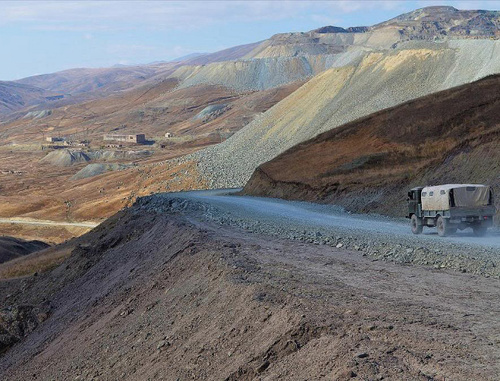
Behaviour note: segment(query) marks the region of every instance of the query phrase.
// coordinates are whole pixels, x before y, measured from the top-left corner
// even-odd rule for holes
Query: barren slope
[[[373,112],[434,92],[472,81],[492,73],[500,73],[500,42],[487,40],[457,40],[446,43],[409,42],[395,50],[368,53],[356,64],[328,70],[315,77],[295,92],[222,144],[210,148],[195,156],[200,162],[200,167],[211,187],[220,188],[240,186],[246,183],[255,168],[289,148],[318,134]]]
[[[91,92],[97,90],[105,92],[116,90],[121,90],[132,86],[156,74],[160,71],[165,69],[170,66],[166,64],[164,66],[160,65],[149,65],[125,67],[102,68],[94,69],[80,68],[67,70],[54,73],[34,76],[21,79],[16,81],[18,83],[34,86],[58,93],[75,95],[79,93]]]
[[[73,249],[71,256],[59,267],[48,273],[22,279],[0,282],[1,349],[8,351],[0,357],[0,378],[12,380],[39,379],[98,378],[103,380],[186,379],[226,380],[277,379],[394,379],[417,380],[443,379],[464,380],[495,380],[499,370],[497,319],[499,285],[497,280],[464,274],[373,261],[350,251],[247,234],[234,230],[158,213],[146,206],[120,213],[92,232],[63,246],[60,250]]]
[[[352,210],[366,212],[379,212],[394,215],[404,215],[406,190],[414,186],[441,183],[487,183],[493,185],[499,195],[500,190],[500,74],[476,82],[434,94],[379,112],[324,133],[292,148],[257,169],[244,189],[247,194],[260,195],[334,203],[346,206]],[[497,206],[500,206],[500,200],[497,196]]]
[[[18,110],[34,104],[47,102],[46,97],[51,95],[50,93],[41,88],[33,86],[15,83],[16,82],[0,81],[0,115],[16,111]]]
[[[439,49],[443,42],[459,39],[499,39],[500,12],[475,10],[458,10],[452,7],[438,7],[432,6],[413,11],[374,26],[345,28],[328,26],[307,32],[281,33],[259,43],[232,48],[236,53],[247,52],[243,55],[235,55],[233,61],[221,62],[226,60],[207,60],[207,56],[201,57],[202,62],[188,61],[170,76],[181,80],[181,86],[191,86],[197,84],[207,84],[222,85],[240,90],[265,89],[313,76],[329,68],[357,64],[360,57],[372,52],[384,52],[399,48],[409,41],[424,41],[433,43],[434,48]]]

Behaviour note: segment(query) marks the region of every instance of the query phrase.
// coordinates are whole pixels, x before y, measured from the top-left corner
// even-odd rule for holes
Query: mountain
[[[126,89],[131,87],[157,74],[162,71],[168,70],[173,64],[161,64],[157,65],[132,66],[123,66],[108,68],[87,69],[83,68],[72,69],[49,74],[40,75],[26,78],[16,81],[16,83],[32,86],[59,93],[76,95],[77,94],[91,92],[98,90],[104,92],[108,92]]]
[[[500,12],[470,11],[431,7],[418,10],[374,26],[345,28],[327,26],[307,32],[277,34],[266,40],[192,58],[182,62],[107,69],[79,69],[22,80],[49,89],[76,93],[63,99],[21,108],[0,125],[2,172],[0,182],[0,215],[65,220],[93,220],[107,217],[129,203],[138,196],[154,192],[207,188],[239,187],[245,185],[256,168],[290,148],[319,134],[383,109],[500,72],[500,41],[488,32]],[[74,176],[86,164],[81,163],[62,168],[39,161],[48,153],[39,149],[46,136],[62,136],[72,141],[90,140],[91,164],[109,168],[107,159],[94,159],[114,157],[113,170],[77,181]],[[148,139],[147,155],[130,160],[128,155],[110,152],[123,148],[107,147],[101,139],[104,133],[132,134],[145,133]],[[468,25],[470,34],[460,33],[452,26]],[[66,239],[69,232],[55,234],[57,240]],[[36,194],[36,202],[26,201]],[[165,138],[166,133],[174,134],[172,138]],[[71,201],[69,208],[63,201]]]
[[[500,35],[500,13],[495,11],[476,10],[462,11],[450,6],[431,6],[404,14],[385,22],[379,24],[373,27],[373,29],[396,28],[404,38],[413,39],[430,39],[448,37],[493,38],[498,38]]]
[[[320,33],[290,34],[288,40],[283,36],[276,36],[266,42],[265,49],[257,49],[260,54],[272,55],[278,51],[288,54],[294,52],[291,57],[267,58],[257,58],[241,62],[212,64],[195,70],[184,77],[180,76],[181,85],[206,82],[222,82],[229,87],[244,88],[246,83],[262,88],[265,84],[274,85],[286,79],[311,78],[302,87],[226,141],[197,154],[192,158],[199,163],[200,173],[211,187],[220,188],[243,186],[257,167],[295,145],[328,130],[369,114],[419,97],[476,80],[491,74],[500,73],[500,41],[495,38],[470,38],[470,36],[420,33],[418,39],[407,37],[404,31],[416,22],[423,27],[429,23],[435,8],[431,7],[416,11],[397,20],[371,27],[365,32],[348,32],[335,29],[335,33]],[[445,9],[464,24],[483,25],[477,20],[498,18],[500,12],[460,11]],[[305,54],[311,51],[314,37],[320,35],[316,55]],[[435,21],[439,24],[443,12],[438,7]],[[332,53],[334,46],[343,52]],[[426,15],[419,22],[417,14]],[[489,29],[478,27],[477,31],[485,31]],[[188,68],[184,67],[178,69],[174,74]],[[225,76],[219,76],[219,69]]]
[[[179,86],[186,87],[202,84],[219,85],[231,88],[237,91],[252,91],[266,89],[309,78],[329,68],[355,64],[368,52],[395,48],[410,41],[451,41],[457,39],[495,39],[499,37],[500,12],[484,11],[461,11],[451,7],[427,7],[397,17],[388,21],[369,27],[356,27],[346,28],[327,26],[309,32],[287,33],[278,34],[266,40],[234,47],[210,54],[194,54],[166,63],[159,62],[154,64],[94,69],[73,69],[21,79],[17,83],[32,86],[66,96],[64,105],[103,96],[141,84],[148,80],[161,81],[169,77],[180,81]],[[72,96],[86,94],[86,98],[69,99],[68,94]]]
[[[274,35],[269,39],[253,44],[233,48],[223,52],[232,59],[212,59],[215,55],[203,56],[201,61],[189,61],[171,75],[180,80],[183,87],[203,83],[217,84],[241,90],[258,90],[285,84],[295,80],[309,78],[329,68],[355,64],[367,53],[375,51],[389,51],[396,48],[404,48],[410,41],[436,42],[433,47],[439,49],[437,43],[446,42],[453,49],[453,41],[457,39],[495,39],[499,38],[500,12],[490,11],[463,11],[450,7],[427,7],[397,17],[386,22],[369,27],[356,27],[346,28],[327,26],[307,32],[285,33]],[[233,51],[239,53],[234,56],[228,52]]]
[[[205,56],[211,54],[209,53],[204,53],[197,52],[189,54],[188,54],[174,59],[169,62],[179,62],[191,60]]]
[[[295,146],[257,168],[243,191],[247,194],[339,204],[357,212],[380,213],[402,216],[405,211],[407,190],[415,186],[448,183],[484,183],[493,185],[497,195],[500,193],[500,149],[500,75],[495,75],[475,82],[433,94],[378,112],[323,133],[312,139]],[[497,196],[497,207],[500,207],[500,200]]]
[[[13,112],[25,107],[35,104],[44,103],[51,94],[43,89],[34,86],[16,83],[17,82],[0,81],[0,114],[5,113]]]
[[[257,46],[261,43],[260,42],[253,43],[231,47],[217,52],[206,54],[196,57],[191,58],[185,61],[185,64],[192,65],[205,65],[210,63],[235,60],[242,59]]]

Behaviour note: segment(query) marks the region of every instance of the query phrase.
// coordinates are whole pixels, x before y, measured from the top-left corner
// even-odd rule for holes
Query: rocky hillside
[[[45,103],[51,94],[43,89],[34,86],[15,83],[16,82],[0,81],[0,115],[13,112],[34,104]]]
[[[368,27],[357,27],[345,28],[329,26],[306,32],[277,34],[269,39],[252,45],[246,45],[237,50],[241,54],[233,59],[237,62],[210,62],[205,56],[201,62],[191,61],[174,72],[171,76],[181,80],[181,86],[189,86],[202,83],[218,84],[239,89],[253,90],[268,88],[313,76],[329,68],[355,64],[370,51],[384,51],[395,48],[411,40],[441,42],[456,39],[495,39],[499,38],[500,12],[490,11],[463,11],[450,7],[427,7],[402,15],[383,23]]]
[[[500,75],[494,75],[473,83],[423,97],[357,120],[319,135],[290,149],[257,169],[243,191],[247,194],[316,201],[339,204],[357,212],[373,212],[404,216],[406,192],[409,188],[420,185],[444,183],[486,183],[494,186],[496,193],[500,194],[500,92]],[[500,197],[496,204],[500,208]]]
[[[394,49],[364,53],[360,59],[340,67],[330,69],[316,76],[292,94],[222,144],[203,151],[196,156],[201,171],[212,187],[220,188],[241,186],[247,182],[255,167],[270,160],[287,149],[316,135],[376,111],[402,103],[421,96],[479,79],[487,75],[500,72],[500,42],[487,40],[453,40],[445,43],[419,42],[411,41],[400,45],[399,49]]]
[[[496,38],[500,37],[500,13],[495,11],[476,10],[460,11],[453,7],[447,6],[431,6],[401,15],[395,18],[377,25],[372,29],[396,28],[404,38],[413,39],[433,39],[446,37],[457,38]]]
[[[167,69],[167,65],[145,65],[134,67],[119,67],[96,69],[88,69],[84,68],[67,70],[49,74],[45,74],[29,77],[16,81],[18,83],[38,87],[50,91],[66,94],[70,94],[74,95],[99,90],[104,92],[116,90],[120,90],[131,87],[163,70]]]
[[[71,251],[62,264],[45,273],[0,282],[0,376],[1,380],[54,379],[146,380],[251,380],[255,379],[320,380],[382,379],[429,380],[495,380],[499,370],[499,347],[491,344],[498,334],[498,280],[479,276],[372,260],[354,251],[269,237],[199,221],[195,214],[166,213],[149,198],[118,214],[88,234],[54,249]],[[172,209],[186,203],[171,200]]]

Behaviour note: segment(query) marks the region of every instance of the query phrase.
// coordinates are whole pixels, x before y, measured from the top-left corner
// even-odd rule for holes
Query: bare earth
[[[500,283],[498,279],[429,268],[376,261],[351,251],[246,233],[241,230],[199,221],[195,217],[159,214],[135,208],[118,214],[89,233],[61,246],[61,250],[73,246],[73,253],[61,266],[46,274],[0,283],[0,306],[31,305],[49,311],[40,315],[38,327],[0,357],[0,379],[19,380],[35,379],[164,380],[208,379],[213,380],[284,379],[288,380],[347,379],[380,380],[496,380],[500,370],[499,299]]]

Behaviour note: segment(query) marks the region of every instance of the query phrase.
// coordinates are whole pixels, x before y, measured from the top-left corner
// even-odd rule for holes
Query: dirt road
[[[27,219],[5,218],[0,218],[0,224],[11,224],[34,225],[55,226],[59,226],[68,227],[66,226],[75,227],[80,227],[93,228],[99,225],[99,223],[89,222],[65,222],[57,221],[41,220]]]
[[[370,215],[350,214],[337,207],[306,202],[289,201],[273,198],[269,198],[242,196],[233,196],[241,189],[215,190],[184,192],[165,194],[165,197],[179,197],[191,200],[209,203],[219,208],[223,211],[229,212],[237,218],[242,218],[271,221],[277,224],[288,224],[296,223],[313,227],[327,228],[342,228],[363,231],[368,234],[381,234],[404,238],[419,238],[424,242],[428,241],[439,244],[447,242],[484,247],[500,248],[500,231],[491,229],[488,235],[484,237],[475,237],[470,228],[451,237],[438,237],[436,229],[426,228],[422,236],[416,237],[411,233],[408,220],[403,218],[399,219]]]

